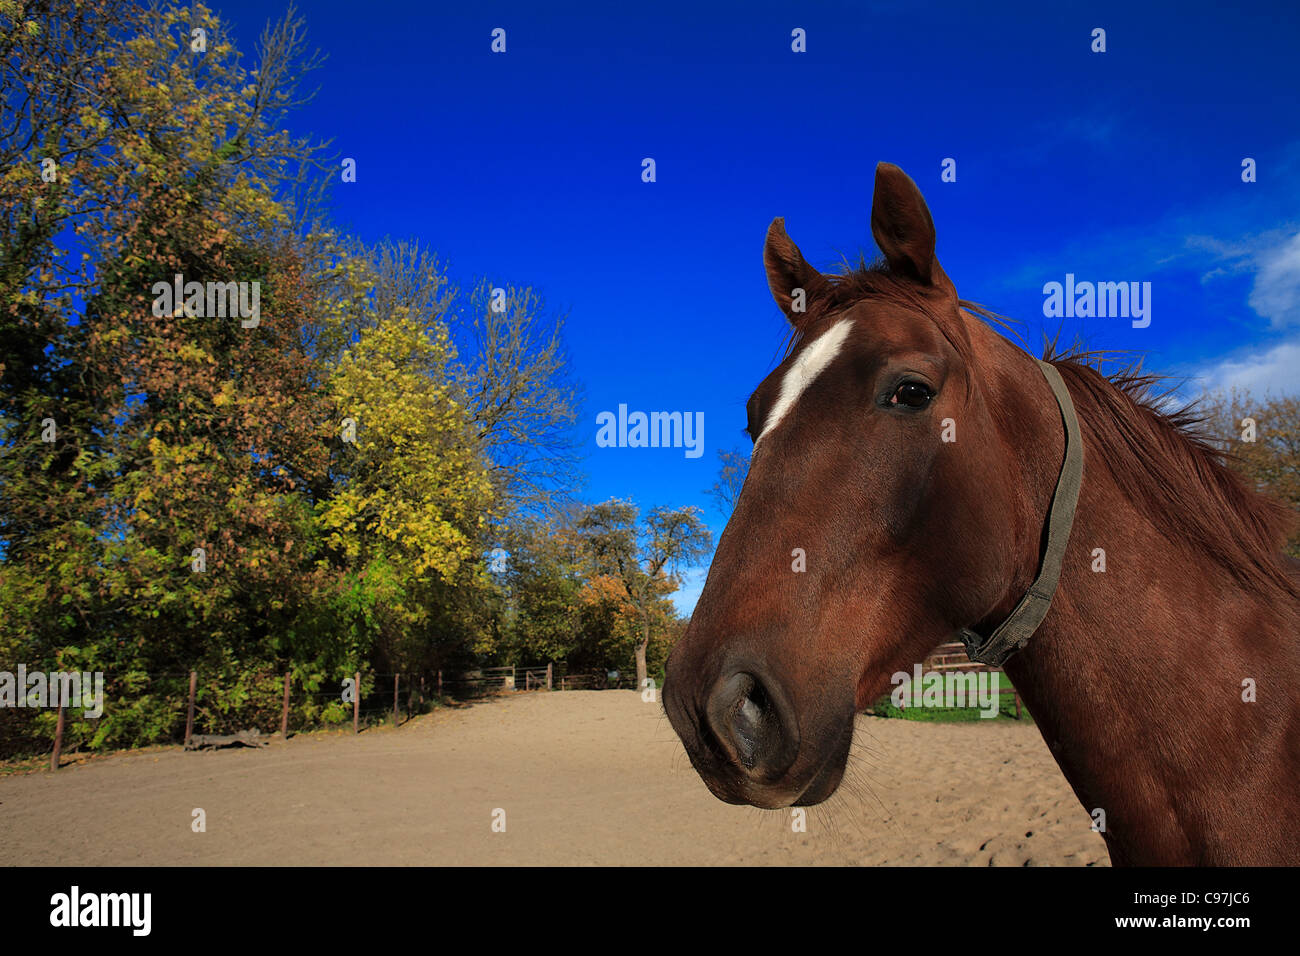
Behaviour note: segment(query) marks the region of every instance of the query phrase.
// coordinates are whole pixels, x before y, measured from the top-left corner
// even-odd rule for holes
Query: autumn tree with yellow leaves
[[[0,669],[103,671],[106,681],[105,716],[91,723],[72,713],[65,746],[106,747],[174,739],[184,726],[188,670],[203,672],[199,722],[211,730],[265,724],[278,705],[281,674],[291,670],[294,686],[324,698],[358,670],[367,694],[377,673],[431,674],[438,669],[538,655],[588,668],[634,660],[641,678],[679,625],[669,602],[676,567],[701,553],[708,534],[689,511],[655,510],[639,528],[634,510],[576,505],[578,385],[570,379],[562,325],[532,288],[481,278],[462,293],[429,249],[402,241],[366,245],[330,227],[322,200],[336,172],[319,143],[287,128],[299,81],[318,64],[294,9],[262,32],[248,67],[221,17],[202,4],[169,6],[126,0],[0,0],[0,534]],[[27,708],[0,726],[0,756],[48,747],[55,714]],[[343,710],[299,697],[294,720],[338,719]],[[215,287],[257,303],[255,315],[213,306]],[[515,552],[503,572],[488,566],[492,551]]]

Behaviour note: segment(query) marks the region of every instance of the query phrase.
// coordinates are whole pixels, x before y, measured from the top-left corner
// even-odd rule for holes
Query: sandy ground
[[[1106,850],[1033,727],[1006,722],[944,725],[860,717],[848,779],[831,801],[807,812],[806,832],[794,832],[791,812],[728,806],[713,798],[695,774],[659,705],[643,703],[634,691],[523,694],[432,714],[394,729],[303,735],[264,748],[191,753],[172,748],[116,756],[61,770],[0,778],[0,847],[9,865],[557,864],[1107,865]],[[206,811],[206,833],[191,832],[194,808]],[[505,832],[492,832],[492,814],[505,811]]]

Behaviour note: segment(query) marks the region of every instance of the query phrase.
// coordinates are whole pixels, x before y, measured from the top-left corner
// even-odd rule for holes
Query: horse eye
[[[933,392],[925,384],[910,381],[900,384],[890,400],[890,404],[897,405],[902,405],[912,408],[923,408],[933,396]]]

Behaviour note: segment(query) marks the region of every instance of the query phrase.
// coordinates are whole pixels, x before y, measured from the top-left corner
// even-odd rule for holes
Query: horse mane
[[[1139,360],[1108,375],[1103,370],[1115,353],[1077,347],[1058,352],[1056,342],[1048,342],[1042,359],[1055,366],[1069,385],[1081,418],[1097,437],[1097,447],[1125,496],[1144,508],[1156,526],[1222,565],[1242,584],[1262,593],[1275,588],[1294,598],[1300,597],[1300,583],[1289,574],[1282,560],[1284,544],[1297,522],[1296,514],[1281,502],[1252,488],[1228,465],[1237,457],[1217,446],[1205,430],[1206,418],[1198,400],[1172,407],[1170,377],[1143,370]]]
[[[1276,499],[1252,489],[1228,465],[1236,456],[1216,446],[1204,429],[1206,417],[1197,401],[1171,406],[1169,377],[1143,370],[1140,359],[1107,375],[1102,368],[1121,353],[1072,347],[1060,352],[1054,339],[1046,343],[1042,359],[1056,367],[1069,386],[1080,417],[1097,438],[1097,447],[1124,495],[1144,509],[1161,531],[1213,559],[1243,585],[1265,595],[1279,591],[1293,599],[1300,598],[1300,582],[1287,571],[1282,559],[1285,542],[1297,523],[1297,514]],[[801,341],[827,325],[837,314],[864,298],[889,298],[913,306],[935,319],[941,332],[965,361],[971,360],[971,347],[966,330],[950,328],[908,278],[892,273],[882,260],[869,263],[861,256],[855,267],[846,260],[841,274],[825,274],[809,295],[807,314],[790,332],[784,352],[787,358]],[[1012,333],[1029,352],[1011,320],[971,301],[959,300],[959,307],[1000,331]]]

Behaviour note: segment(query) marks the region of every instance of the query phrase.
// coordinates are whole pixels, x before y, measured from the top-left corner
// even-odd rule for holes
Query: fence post
[[[59,766],[65,722],[65,707],[61,704],[58,709],[57,720],[53,751],[51,758],[51,770],[58,770]]]
[[[290,701],[290,673],[286,672],[284,675],[283,686],[283,700],[281,730],[282,738],[287,740],[288,734],[289,707]]]
[[[359,732],[359,720],[360,698],[361,694],[360,689],[360,673],[356,672],[354,676],[354,734]]]
[[[440,669],[437,675],[437,693],[440,699],[443,694],[443,681],[442,670]]]
[[[193,670],[190,673],[190,685],[189,690],[187,720],[185,738],[185,745],[188,746],[192,737],[194,723],[197,680],[197,672]]]
[[[399,724],[399,675],[394,674],[393,697],[393,718],[395,727]]]
[[[546,686],[548,691],[552,690],[553,672],[553,663],[548,662],[546,676]]]

